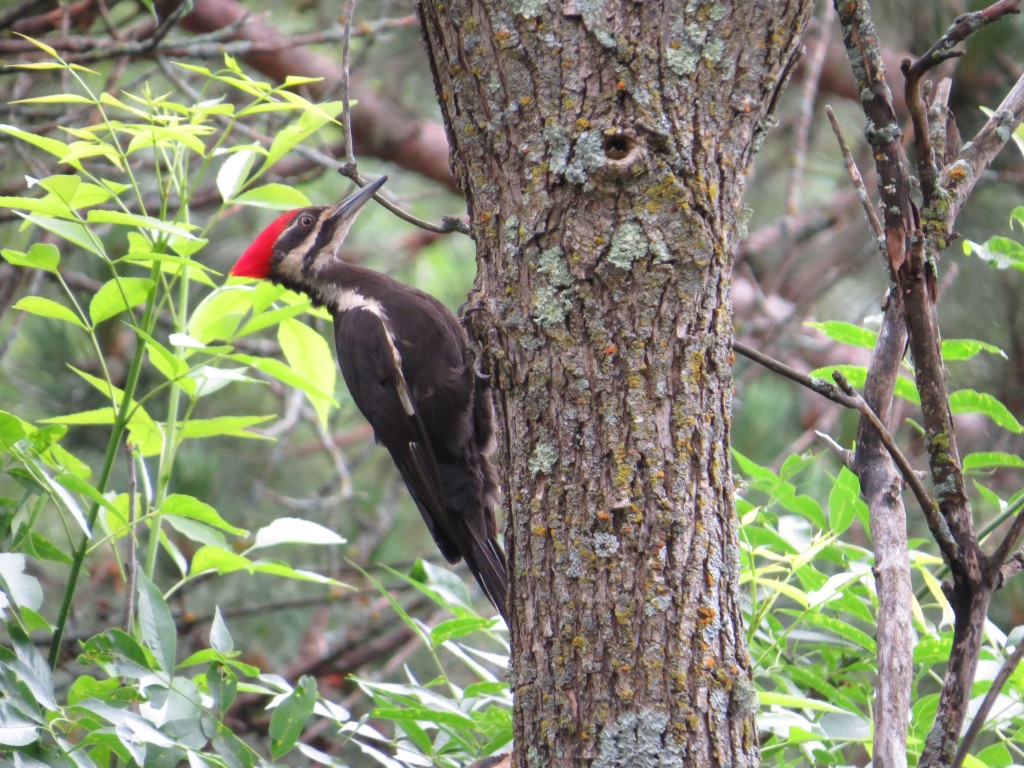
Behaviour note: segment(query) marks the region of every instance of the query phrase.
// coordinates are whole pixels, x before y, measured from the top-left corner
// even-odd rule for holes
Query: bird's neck
[[[384,311],[381,302],[375,297],[374,278],[378,275],[371,270],[341,261],[337,261],[318,273],[301,276],[276,275],[276,282],[292,290],[306,294],[315,306],[324,307],[336,316],[355,308],[365,309],[373,312],[379,316],[384,317]]]

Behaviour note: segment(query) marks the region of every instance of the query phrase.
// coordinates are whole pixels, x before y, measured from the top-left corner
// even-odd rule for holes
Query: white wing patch
[[[402,370],[402,360],[393,335],[388,325],[386,313],[379,301],[364,296],[352,288],[344,288],[336,295],[331,298],[330,305],[338,314],[352,310],[366,310],[380,319],[391,354],[396,374],[396,390],[406,414],[411,417],[415,415],[415,410],[412,403],[407,383]]]

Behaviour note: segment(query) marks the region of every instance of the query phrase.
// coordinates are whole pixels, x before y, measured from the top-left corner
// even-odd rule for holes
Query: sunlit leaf
[[[270,183],[246,191],[234,197],[233,202],[241,203],[256,207],[278,210],[289,210],[312,205],[307,197],[299,190],[292,186],[276,183]]]
[[[32,268],[38,268],[56,274],[60,260],[60,252],[54,244],[37,242],[33,244],[27,252],[23,252],[7,249],[0,250],[0,254],[6,261],[14,266]]]
[[[268,525],[258,530],[251,549],[267,547],[285,543],[300,543],[320,545],[337,545],[344,544],[346,540],[331,530],[319,524],[309,520],[287,517],[289,518],[277,518]]]
[[[195,497],[183,494],[169,494],[159,509],[164,514],[186,517],[237,536],[248,536],[248,531],[233,525],[224,520],[216,509]]]
[[[315,410],[322,426],[326,428],[329,410],[332,403],[336,380],[336,368],[330,347],[324,337],[307,325],[295,319],[286,319],[279,324],[277,337],[289,366],[314,388],[304,390],[309,397],[310,403]]]
[[[50,299],[39,296],[24,296],[12,307],[38,316],[56,319],[73,324],[88,331],[88,326],[69,308]]]
[[[979,413],[987,416],[999,426],[1015,434],[1020,434],[1024,432],[1024,428],[1008,408],[992,395],[970,389],[961,389],[951,393],[949,397],[949,405],[953,414],[974,413]]]
[[[242,149],[228,155],[217,175],[216,182],[223,201],[231,201],[244,186],[257,155],[252,149]]]
[[[154,285],[153,281],[147,278],[122,277],[118,280],[110,280],[103,284],[90,301],[89,312],[93,325],[98,324],[125,311],[129,311],[133,308],[146,302]]]
[[[228,436],[255,439],[268,439],[262,435],[249,431],[249,428],[273,419],[273,414],[263,416],[223,416],[204,419],[191,419],[180,425],[180,433],[183,438],[205,438],[219,436]]]
[[[805,325],[817,329],[833,340],[847,345],[868,348],[873,348],[877,340],[877,332],[850,323],[837,321],[828,321],[824,322],[806,322]]]

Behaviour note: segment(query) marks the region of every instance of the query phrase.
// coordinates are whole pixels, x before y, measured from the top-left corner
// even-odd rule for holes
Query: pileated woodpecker
[[[257,237],[231,270],[231,275],[267,279],[308,295],[316,306],[325,306],[333,316],[339,365],[355,403],[374,430],[376,439],[389,451],[415,503],[442,554],[452,564],[463,558],[488,598],[508,624],[506,603],[508,584],[506,556],[497,539],[494,512],[497,482],[489,457],[493,441],[491,400],[486,380],[477,373],[465,330],[451,312],[434,297],[375,271],[345,262],[339,256],[340,247],[360,209],[387,180],[384,176],[335,205],[302,208],[282,214]]]

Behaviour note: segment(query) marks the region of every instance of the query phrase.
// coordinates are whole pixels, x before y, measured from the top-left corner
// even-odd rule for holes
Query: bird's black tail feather
[[[508,572],[506,556],[499,543],[493,538],[482,540],[473,536],[472,543],[472,551],[464,554],[468,566],[485,594],[510,628],[511,626],[507,607],[508,587]]]

